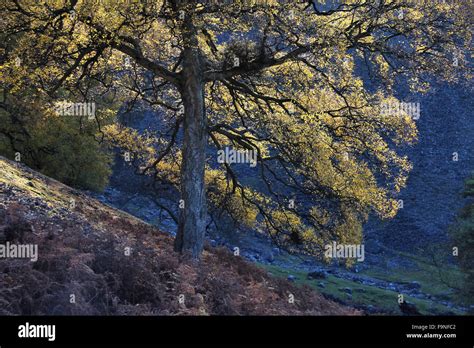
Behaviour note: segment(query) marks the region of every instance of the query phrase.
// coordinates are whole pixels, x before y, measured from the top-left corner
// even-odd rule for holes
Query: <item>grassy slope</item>
[[[172,237],[123,212],[107,206],[79,192],[16,163],[0,158],[0,243],[38,244],[39,258],[37,262],[21,259],[0,259],[0,315],[22,314],[27,315],[95,315],[99,314],[114,315],[205,315],[209,314],[230,315],[352,315],[361,313],[327,299],[308,287],[300,287],[281,279],[272,277],[258,267],[223,249],[206,248],[199,263],[180,258],[172,249]],[[290,293],[295,297],[295,303],[288,301]],[[125,248],[131,248],[131,255],[126,255]],[[179,295],[184,295],[184,303],[179,302]],[[70,303],[71,295],[75,295],[75,303]]]
[[[299,285],[304,285],[312,287],[327,296],[352,306],[363,306],[372,305],[377,312],[399,315],[401,314],[398,305],[398,292],[358,283],[353,281],[340,278],[329,274],[326,279],[312,280],[307,280],[307,272],[300,272],[271,265],[261,264],[259,265],[275,276],[286,278],[291,274],[295,277],[295,283]],[[435,271],[431,265],[424,260],[418,258],[416,260],[420,267],[418,270],[397,270],[391,273],[381,270],[367,270],[360,273],[376,278],[394,282],[404,282],[416,280],[420,283],[422,291],[433,295],[440,296],[446,295],[449,291],[447,287],[432,276]],[[405,295],[405,299],[410,303],[414,303],[422,314],[431,315],[446,313],[457,314],[463,314],[463,313],[432,300],[415,298],[411,296]],[[456,269],[453,266],[449,271],[460,276]],[[353,291],[350,297],[344,289],[349,288]],[[324,284],[324,288],[319,286],[320,282]],[[448,295],[446,298],[452,300]]]

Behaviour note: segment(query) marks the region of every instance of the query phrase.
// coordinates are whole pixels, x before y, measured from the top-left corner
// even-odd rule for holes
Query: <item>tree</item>
[[[453,240],[454,244],[458,251],[459,264],[466,277],[462,291],[463,294],[471,303],[474,295],[474,264],[472,256],[474,249],[474,204],[472,199],[474,196],[474,178],[471,178],[466,181],[466,187],[464,192],[464,196],[471,199],[471,201],[463,208],[458,217],[457,223],[450,229],[450,234]]]
[[[410,165],[408,159],[399,153],[397,146],[412,143],[416,138],[415,122],[405,111],[387,117],[383,107],[398,102],[392,95],[392,86],[397,77],[405,77],[413,90],[427,90],[426,74],[431,73],[452,80],[467,71],[462,49],[470,44],[469,14],[471,3],[378,0],[374,1],[354,0],[326,3],[319,1],[186,1],[182,0],[144,1],[88,1],[70,0],[32,1],[7,0],[2,2],[2,31],[17,44],[13,47],[5,42],[4,53],[8,64],[21,55],[30,82],[53,101],[60,88],[79,100],[93,100],[103,94],[121,96],[130,109],[140,101],[159,109],[169,128],[157,140],[114,125],[107,126],[103,136],[119,145],[143,151],[132,160],[141,174],[151,174],[160,184],[178,186],[181,205],[175,249],[199,257],[209,214],[212,223],[215,208],[233,218],[253,220],[279,245],[317,254],[328,241],[361,242],[361,225],[371,211],[387,218],[397,213],[396,195],[405,184]],[[208,157],[208,145],[215,150],[231,145],[236,149],[256,151],[259,180],[252,184],[228,162],[216,167],[215,157]],[[363,65],[380,84],[371,92],[356,70]],[[141,145],[134,143],[139,139],[146,141]]]
[[[42,105],[42,99],[36,97],[34,92],[27,86],[20,87],[15,91],[4,89],[0,106],[0,154],[13,160],[20,161],[41,172],[74,187],[98,191],[103,190],[107,184],[111,171],[110,165],[112,161],[111,151],[105,146],[101,146],[94,138],[98,128],[91,122],[85,122],[85,118],[59,117],[50,110]],[[102,113],[99,117],[105,117]]]

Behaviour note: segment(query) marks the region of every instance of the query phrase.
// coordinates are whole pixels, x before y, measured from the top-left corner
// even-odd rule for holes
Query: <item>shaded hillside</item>
[[[407,91],[399,91],[400,100],[420,102],[421,108],[421,116],[417,123],[420,138],[416,145],[405,150],[413,165],[413,169],[409,176],[407,187],[403,189],[399,198],[403,200],[403,207],[394,219],[385,221],[372,218],[365,228],[368,237],[367,246],[368,253],[379,248],[371,243],[374,241],[392,249],[414,252],[423,249],[433,243],[446,241],[448,228],[452,224],[457,213],[467,201],[461,197],[465,181],[474,170],[474,103],[472,86],[442,84],[435,84],[427,95],[412,95]]]
[[[432,89],[426,95],[412,94],[401,84],[397,86],[397,97],[403,101],[420,103],[421,117],[416,122],[418,129],[418,142],[413,146],[402,147],[400,151],[407,155],[413,165],[413,169],[409,175],[407,185],[398,198],[403,200],[403,207],[393,219],[381,220],[372,215],[364,228],[367,257],[367,263],[382,265],[386,264],[384,258],[378,256],[383,248],[405,252],[416,253],[436,243],[446,243],[448,227],[452,224],[457,213],[465,203],[462,194],[464,182],[474,170],[474,103],[472,87],[464,84],[450,84],[433,81]],[[100,199],[161,226],[165,226],[166,231],[174,231],[176,227],[173,221],[147,198],[149,179],[135,174],[133,168],[117,156],[108,190]],[[124,125],[137,129],[141,134],[145,131],[162,131],[162,116],[145,108],[137,111],[121,115],[120,119]],[[245,243],[237,243],[234,228],[227,234],[224,226],[218,234],[227,242],[245,248]],[[245,173],[245,167],[236,167],[235,172],[252,181],[255,173]],[[258,240],[253,239],[246,244],[258,244],[254,257],[263,249]],[[453,160],[453,153],[458,153],[457,161]],[[178,142],[181,138],[181,134],[177,135]],[[272,250],[270,244],[266,249]],[[265,249],[261,254],[267,254]]]
[[[138,219],[104,204],[62,184],[0,156],[0,243],[25,244],[37,244],[39,257],[36,262],[24,259],[0,259],[0,315],[30,314],[121,315],[173,315],[177,314],[198,315],[286,315],[358,314],[359,312],[328,300],[307,287],[298,287],[285,280],[274,278],[262,270],[226,250],[207,247],[199,264],[180,260],[172,250],[172,237]],[[289,303],[290,294],[294,295],[295,303]],[[183,295],[184,303],[180,303],[179,296]]]

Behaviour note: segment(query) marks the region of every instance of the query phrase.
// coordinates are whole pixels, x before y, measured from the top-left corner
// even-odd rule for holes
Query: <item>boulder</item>
[[[409,290],[417,290],[421,289],[421,287],[420,283],[416,281],[414,281],[404,284],[405,288]]]
[[[411,303],[405,301],[399,304],[399,305],[401,312],[405,315],[420,315],[415,305]]]
[[[342,289],[344,290],[343,291],[348,294],[352,294],[352,289],[347,287]]]
[[[266,254],[265,256],[265,260],[269,262],[270,263],[274,262],[275,260],[274,254],[270,252],[271,253]]]
[[[325,279],[327,276],[326,272],[321,270],[318,270],[311,272],[307,274],[307,278],[308,280],[317,279]]]

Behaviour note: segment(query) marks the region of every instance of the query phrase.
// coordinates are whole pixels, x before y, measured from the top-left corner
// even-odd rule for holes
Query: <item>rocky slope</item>
[[[435,84],[427,95],[412,95],[401,89],[398,96],[400,100],[420,103],[421,117],[416,121],[419,133],[417,145],[405,150],[413,165],[406,188],[402,192],[400,197],[403,201],[403,207],[393,220],[383,221],[372,218],[365,229],[370,241],[365,250],[377,249],[371,242],[378,243],[389,248],[414,252],[426,249],[431,243],[447,241],[447,231],[461,208],[467,203],[462,197],[464,183],[474,171],[474,91],[471,83],[457,85]]]
[[[268,273],[226,250],[207,246],[200,263],[182,259],[172,250],[172,236],[126,213],[108,206],[84,194],[29,169],[22,165],[0,157],[0,245],[38,245],[38,259],[35,263],[28,259],[14,258],[0,258],[0,315],[201,315],[352,315],[360,312],[333,302],[307,287],[299,287],[285,280],[271,277]]]

